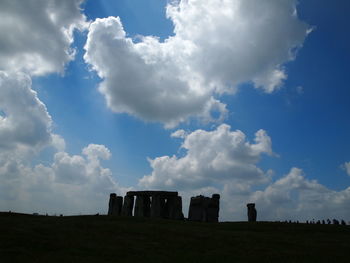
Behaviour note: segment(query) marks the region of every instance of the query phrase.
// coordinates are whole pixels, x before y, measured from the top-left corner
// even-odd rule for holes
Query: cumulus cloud
[[[123,193],[126,189],[120,188],[113,178],[110,169],[102,167],[101,160],[108,160],[111,155],[109,149],[102,145],[90,144],[82,150],[82,154],[71,155],[65,151],[65,140],[59,135],[53,133],[53,122],[44,103],[38,98],[38,94],[32,89],[31,76],[36,76],[54,72],[59,72],[63,73],[65,64],[74,58],[74,51],[71,47],[73,40],[73,30],[78,29],[84,29],[86,25],[85,18],[80,9],[81,0],[47,0],[29,1],[6,0],[0,2],[0,28],[3,36],[0,41],[0,210],[13,210],[19,212],[62,213],[71,214],[105,212],[109,192]],[[37,157],[46,147],[55,147],[55,152],[52,157],[50,150],[44,164],[38,161]]]
[[[64,140],[58,135],[52,134],[52,121],[51,117],[47,111],[46,107],[39,99],[36,92],[31,87],[31,80],[29,76],[23,73],[9,73],[0,71],[0,110],[3,114],[0,118],[0,147],[2,154],[17,154],[17,157],[28,151],[39,151],[44,147],[50,145],[64,149]]]
[[[105,212],[109,192],[125,193],[125,189],[119,187],[113,178],[111,171],[101,165],[100,160],[108,160],[111,156],[109,149],[102,145],[91,144],[84,148],[81,155],[70,155],[64,151],[65,142],[62,137],[52,132],[52,120],[45,106],[38,97],[36,92],[31,88],[31,78],[25,73],[10,73],[0,71],[0,204],[0,210],[14,210],[19,212],[66,213],[71,214]],[[41,164],[33,165],[37,162],[36,158],[41,151],[49,146],[54,147],[59,151],[54,154],[52,163],[48,165]]]
[[[193,115],[209,119],[211,110],[218,111],[223,115],[226,111],[226,107],[211,96],[210,89],[202,88],[199,78],[194,74],[182,72],[172,57],[172,50],[165,44],[152,37],[147,37],[141,42],[135,44],[132,39],[127,38],[119,18],[110,17],[103,19],[98,19],[90,26],[87,43],[85,47],[86,51],[84,58],[104,80],[100,86],[100,90],[106,97],[108,106],[115,112],[126,112],[140,117],[147,120],[164,122],[171,127]],[[191,78],[192,85],[188,85],[188,78]]]
[[[306,179],[301,169],[296,168],[292,168],[288,174],[275,182],[262,191],[257,191],[251,195],[250,200],[255,201],[260,209],[260,218],[267,220],[281,220],[285,219],[304,220],[335,218],[343,218],[347,220],[350,218],[350,214],[348,210],[350,203],[350,187],[340,191],[334,191],[320,184],[315,180],[310,180]]]
[[[14,0],[4,0],[0,2],[0,30],[2,33],[0,40],[0,70],[15,71],[22,71],[34,75],[43,75],[47,73],[56,72],[63,73],[65,64],[73,59],[75,51],[71,46],[73,39],[73,33],[75,29],[81,30],[87,27],[85,16],[82,14],[79,6],[84,0],[30,0],[26,1]]]
[[[24,164],[17,160],[7,160],[0,165],[0,187],[1,191],[0,206],[2,210],[14,210],[23,212],[58,213],[74,214],[83,213],[106,213],[108,198],[110,192],[116,192],[122,195],[127,189],[119,186],[113,178],[110,170],[101,165],[99,160],[110,156],[110,152],[105,146],[99,145],[91,144],[84,148],[81,155],[74,155],[72,156],[65,152],[59,152],[55,154],[52,164],[47,166],[40,164],[33,167]],[[102,154],[96,154],[95,150]]]
[[[258,165],[263,154],[274,156],[271,139],[262,129],[255,133],[254,143],[250,143],[242,131],[231,131],[230,126],[224,124],[212,131],[197,130],[187,134],[182,130],[175,132],[172,137],[184,139],[181,147],[186,151],[180,156],[164,156],[149,160],[152,168],[152,173],[141,178],[139,182],[139,187],[154,189],[178,190],[183,197],[183,204],[185,215],[188,210],[190,197],[201,194],[209,196],[214,193],[219,193],[221,197],[221,205],[220,216],[221,220],[246,220],[246,204],[250,202],[256,203],[259,220],[305,220],[333,218],[342,218],[346,220],[350,219],[350,213],[347,208],[350,203],[350,187],[341,191],[332,190],[314,180],[307,179],[301,169],[293,167],[287,175],[280,175],[274,180],[276,176],[272,170],[263,171]]]
[[[198,130],[186,135],[182,133],[184,137],[184,141],[181,147],[186,150],[186,154],[182,157],[170,156],[157,157],[149,162],[153,170],[151,174],[143,177],[139,182],[140,186],[147,188],[170,188],[174,189],[199,188],[222,184],[228,181],[234,181],[238,184],[253,184],[267,182],[269,177],[265,172],[256,166],[263,153],[273,155],[271,140],[264,130],[259,130],[255,135],[255,143],[249,143],[246,138],[245,134],[239,130],[231,131],[229,125],[223,124],[213,131]]]
[[[84,58],[102,79],[99,89],[105,95],[108,106],[115,112],[126,112],[147,120],[164,122],[169,128],[186,120],[191,116],[201,117],[207,120],[213,120],[213,112],[219,112],[221,121],[225,116],[227,107],[216,98],[223,93],[235,93],[238,83],[251,82],[258,88],[271,92],[279,88],[287,76],[282,64],[295,58],[296,51],[302,44],[309,30],[308,26],[297,18],[296,1],[292,0],[284,1],[272,0],[268,1],[248,0],[214,0],[208,1],[188,0],[186,1],[173,1],[168,4],[166,10],[167,17],[174,23],[174,35],[162,42],[156,36],[139,37],[136,41],[128,37],[119,18],[113,17],[98,19],[90,25]]]

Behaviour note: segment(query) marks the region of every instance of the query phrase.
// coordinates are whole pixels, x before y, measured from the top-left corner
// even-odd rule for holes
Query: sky
[[[220,221],[246,220],[246,203],[255,202],[259,220],[305,220],[335,218],[350,221],[350,142],[349,101],[350,38],[347,15],[350,10],[349,1],[289,0],[183,0],[179,1],[151,0],[144,1],[134,0],[33,0],[29,1],[3,0],[0,4],[0,149],[0,210],[31,213],[68,214],[106,213],[109,193],[115,192],[123,197],[128,190],[161,190],[178,191],[183,199],[183,210],[186,217],[191,196],[221,194]]]

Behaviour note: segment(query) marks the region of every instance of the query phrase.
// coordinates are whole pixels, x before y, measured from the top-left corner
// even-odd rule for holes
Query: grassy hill
[[[350,226],[293,224],[262,222],[254,223],[238,222],[216,223],[203,223],[185,222],[144,218],[136,218],[97,216],[54,217],[48,216],[37,216],[9,213],[0,213],[0,262],[131,262],[262,262],[350,262]]]

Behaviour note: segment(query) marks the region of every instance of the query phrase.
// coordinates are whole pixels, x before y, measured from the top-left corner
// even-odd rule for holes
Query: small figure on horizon
[[[247,204],[248,212],[248,222],[256,222],[257,214],[257,212],[255,208],[255,203],[249,203]]]

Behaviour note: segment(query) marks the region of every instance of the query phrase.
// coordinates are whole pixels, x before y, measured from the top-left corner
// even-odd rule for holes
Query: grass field
[[[0,213],[0,262],[139,262],[285,262],[350,262],[350,226],[292,224],[262,222],[254,223],[238,222],[216,223],[200,223],[140,218],[112,217],[104,216],[87,216],[57,217],[24,215],[12,213]]]

